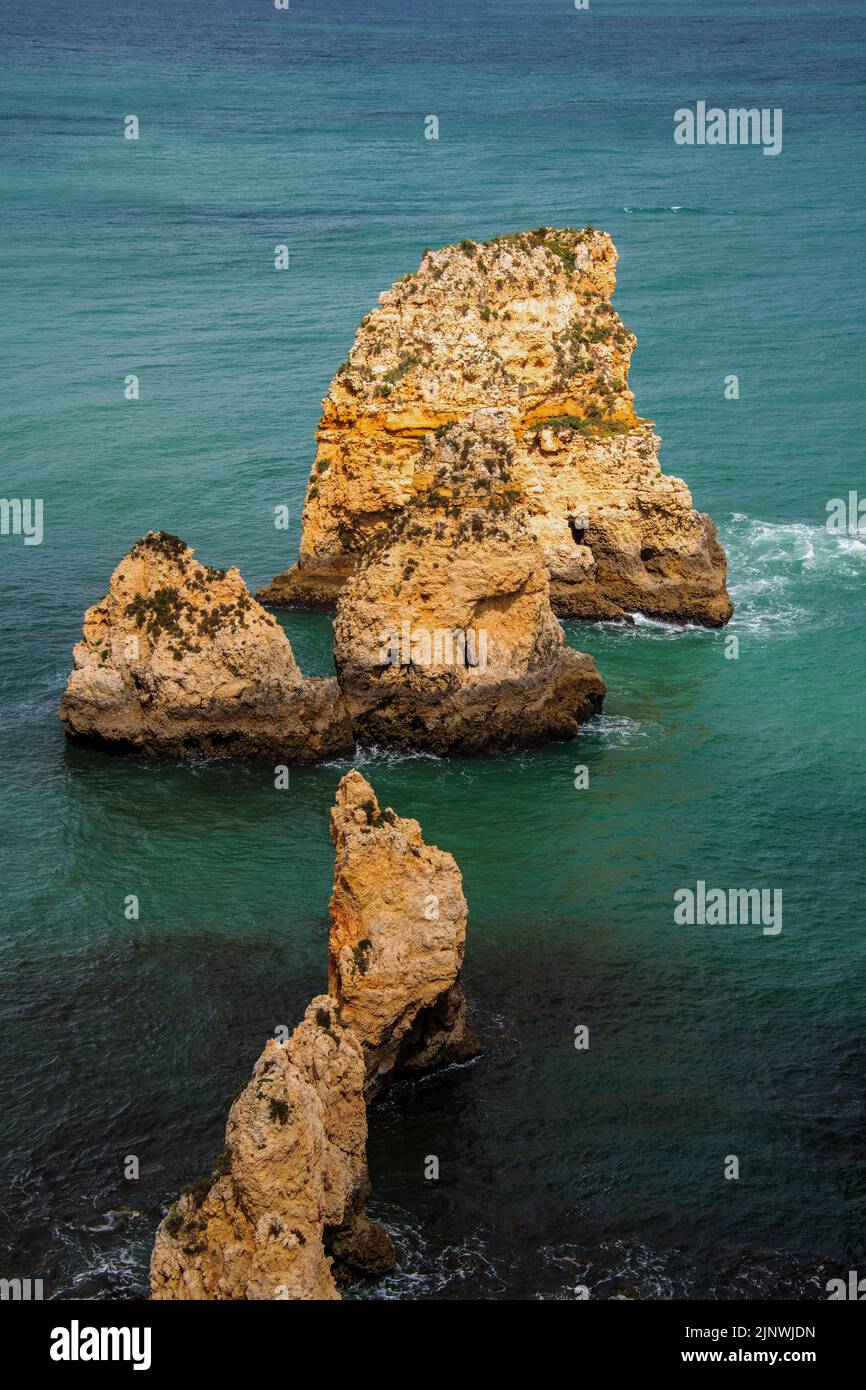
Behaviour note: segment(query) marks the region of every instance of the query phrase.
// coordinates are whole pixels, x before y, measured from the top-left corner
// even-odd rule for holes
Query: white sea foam
[[[371,1286],[356,1285],[343,1295],[349,1299],[356,1297],[380,1300],[411,1300],[434,1297],[447,1289],[460,1288],[468,1279],[488,1297],[504,1291],[505,1283],[495,1268],[483,1239],[477,1234],[469,1234],[457,1245],[448,1245],[440,1250],[419,1225],[402,1208],[373,1201],[366,1206],[369,1215],[382,1222],[393,1239],[397,1256],[397,1269]]]
[[[667,1258],[641,1243],[613,1240],[602,1242],[588,1259],[585,1250],[566,1244],[554,1247],[543,1247],[540,1252],[542,1264],[561,1267],[567,1274],[561,1289],[553,1297],[565,1300],[586,1297],[578,1291],[585,1287],[592,1295],[615,1299],[663,1299],[685,1295],[685,1290],[669,1271]]]
[[[703,209],[691,208],[685,205],[672,205],[640,206],[632,205],[630,206],[623,206],[623,211],[628,214],[640,213],[651,214],[662,214],[668,212],[678,213],[682,211],[691,212],[699,212]]]
[[[661,726],[651,721],[638,721],[625,716],[598,714],[578,729],[578,737],[589,738],[600,743],[606,747],[630,747],[656,738],[663,732]]]
[[[829,532],[824,525],[801,522],[772,523],[734,512],[730,521],[719,529],[728,555],[729,591],[736,608],[732,629],[765,636],[789,634],[819,621],[811,595],[831,584],[842,591],[861,586],[866,572],[866,545],[859,537]]]
[[[637,611],[630,614],[636,627],[649,629],[661,636],[679,636],[685,632],[695,632],[701,634],[707,630],[692,623],[679,624],[650,617]]]
[[[813,601],[818,589],[833,586],[844,592],[862,588],[866,572],[866,538],[828,532],[823,525],[802,522],[772,523],[734,512],[727,523],[720,524],[720,538],[728,555],[728,589],[736,610],[728,631],[764,636],[787,636],[821,621],[819,614],[827,606]],[[634,612],[632,628],[611,622],[598,625],[626,640],[720,641],[723,632],[691,624],[675,624]]]
[[[794,574],[798,569],[825,567],[845,576],[862,575],[866,554],[866,544],[863,537],[828,531],[824,525],[804,522],[772,523],[753,518],[741,513],[733,513],[730,522],[722,527],[723,538],[730,554],[736,554],[747,566],[779,564]]]
[[[408,761],[420,760],[438,762],[443,760],[440,756],[423,750],[409,750],[405,751],[383,748],[376,745],[365,747],[358,745],[351,756],[324,761],[323,765],[345,772],[354,768],[366,766],[372,763],[397,764]]]

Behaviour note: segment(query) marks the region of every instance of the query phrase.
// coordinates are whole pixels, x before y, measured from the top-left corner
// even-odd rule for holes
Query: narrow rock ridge
[[[412,497],[387,530],[373,537],[338,597],[334,655],[341,689],[357,737],[366,744],[399,747],[418,745],[437,753],[474,753],[574,736],[580,724],[600,710],[605,688],[592,659],[568,647],[550,604],[548,573],[541,547],[532,530],[515,461],[517,445],[507,412],[482,409],[425,437],[411,481]]]
[[[653,424],[637,417],[627,379],[635,339],[612,307],[617,254],[608,234],[588,229],[543,229],[425,251],[418,271],[397,281],[362,321],[347,359],[335,376],[325,399],[304,509],[299,563],[256,594],[263,604],[330,607],[370,543],[412,500],[414,475],[425,434],[485,407],[506,410],[517,437],[516,471],[522,476],[531,526],[543,546],[557,613],[586,618],[625,618],[634,609],[659,618],[718,626],[727,622],[733,610],[726,591],[726,559],[711,519],[693,510],[691,494],[682,480],[661,474]]]
[[[175,536],[153,531],[137,542],[113,572],[106,597],[87,611],[59,712],[70,737],[119,750],[162,756],[212,755],[285,758],[294,762],[315,761],[354,749],[354,734],[347,720],[336,680],[305,678],[296,664],[288,639],[276,620],[250,596],[238,569],[216,570],[195,560],[193,550]]]
[[[418,823],[381,810],[370,784],[355,770],[341,780],[332,814],[332,836],[336,849],[329,955],[330,994],[314,997],[287,1043],[268,1040],[249,1082],[230,1108],[225,1149],[212,1176],[187,1187],[158,1227],[151,1263],[152,1297],[161,1300],[338,1300],[340,1287],[359,1276],[380,1276],[394,1268],[393,1244],[384,1228],[367,1217],[364,1206],[370,1191],[366,1156],[367,1104],[396,1074],[418,1072],[475,1056],[479,1046],[467,1024],[461,974],[467,914],[459,870],[452,856],[424,843]]]

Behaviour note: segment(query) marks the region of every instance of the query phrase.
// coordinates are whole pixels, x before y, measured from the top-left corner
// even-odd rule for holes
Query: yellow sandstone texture
[[[277,621],[250,596],[238,569],[219,571],[195,561],[193,550],[175,536],[150,532],[137,543],[112,574],[107,595],[85,614],[82,638],[73,652],[73,666],[59,710],[70,737],[129,751],[166,756],[205,755],[274,756],[296,761],[316,760],[354,747],[353,735],[343,713],[336,679],[305,679],[295,661],[289,641]]]
[[[359,327],[347,360],[335,375],[323,404],[316,455],[304,507],[299,564],[257,594],[261,602],[276,605],[331,605],[373,539],[412,501],[424,434],[486,407],[506,411],[517,438],[516,466],[533,530],[543,547],[557,613],[586,618],[621,618],[636,610],[663,619],[717,626],[726,623],[733,610],[726,591],[726,559],[711,519],[694,510],[686,483],[661,473],[653,424],[636,416],[627,380],[635,339],[610,304],[615,284],[616,252],[608,234],[592,230],[542,228],[481,243],[467,241],[424,254],[418,271],[394,283]]]
[[[378,1276],[394,1268],[394,1249],[385,1229],[365,1216],[364,1205],[370,1190],[366,1157],[366,1102],[400,1072],[417,1072],[474,1056],[479,1047],[467,1024],[461,976],[467,914],[459,869],[450,855],[425,844],[417,822],[380,809],[372,788],[356,770],[342,779],[331,816],[336,851],[329,954],[329,994],[316,997],[286,1044],[269,1039],[248,1084],[229,1110],[225,1149],[212,1176],[187,1188],[159,1225],[151,1261],[152,1296],[156,1299],[248,1300],[340,1298],[338,1287],[361,1275]]]
[[[319,761],[354,750],[357,743],[438,752],[477,752],[571,736],[600,707],[605,688],[591,659],[569,649],[550,607],[548,579],[541,552],[520,510],[503,455],[514,444],[507,422],[488,412],[474,428],[470,420],[424,446],[434,472],[451,480],[443,490],[419,484],[418,505],[398,518],[393,532],[364,555],[362,565],[339,599],[335,647],[336,678],[305,678],[295,661],[288,638],[273,616],[250,597],[238,570],[217,571],[199,563],[185,542],[164,533],[148,533],[117,566],[105,598],[87,612],[59,713],[69,737],[100,746],[154,756],[234,756],[292,762]]]
[[[591,658],[569,648],[550,605],[549,580],[542,549],[534,534],[516,470],[517,445],[507,412],[488,410],[472,414],[425,437],[412,477],[407,503],[389,528],[372,537],[338,597],[334,653],[338,677],[352,724],[363,744],[396,747],[421,746],[436,753],[475,752],[574,736],[579,724],[600,710],[605,687]]]
[[[329,990],[339,1004],[340,1017],[362,1042],[366,1065],[366,1094],[375,1096],[395,1073],[424,1070],[475,1055],[479,1046],[466,1021],[462,977],[467,911],[459,868],[451,855],[424,842],[418,821],[397,817],[389,807],[382,811],[370,786],[356,770],[342,779],[331,816],[331,834],[336,849],[329,949]]]
[[[312,1000],[303,1019],[285,1045],[270,1039],[254,1068],[252,1079],[229,1110],[225,1149],[212,1180],[201,1180],[183,1193],[158,1228],[151,1264],[152,1295],[156,1299],[228,1300],[337,1299],[339,1295],[324,1241],[325,1228],[332,1228],[356,1246],[367,1236],[367,1250],[356,1254],[355,1271],[373,1273],[393,1267],[393,1253],[388,1235],[364,1216],[363,1204],[369,1190],[366,1161],[367,1122],[363,1091],[364,1063],[360,1042],[338,1019],[335,1000],[324,994]]]

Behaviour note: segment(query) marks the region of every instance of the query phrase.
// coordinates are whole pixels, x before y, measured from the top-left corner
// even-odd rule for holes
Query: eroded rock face
[[[466,933],[467,911],[459,868],[451,855],[425,843],[417,820],[399,818],[390,808],[381,810],[371,785],[355,770],[341,780],[331,818],[331,832],[336,851],[329,948],[329,990],[338,1003],[342,1020],[362,1044],[366,1069],[366,1096],[375,1096],[396,1074],[421,1071],[475,1056],[479,1045],[467,1022],[461,974]]]
[[[424,843],[418,822],[381,810],[370,784],[355,770],[341,780],[332,814],[331,834],[336,848],[329,948],[329,994],[313,998],[302,1021],[285,1044],[270,1039],[229,1113],[225,1147],[212,1176],[187,1188],[159,1226],[151,1261],[152,1296],[162,1300],[339,1299],[338,1286],[362,1275],[379,1276],[394,1268],[394,1248],[385,1228],[368,1218],[363,1207],[370,1191],[366,1157],[366,1103],[397,1074],[418,1072],[475,1056],[479,1046],[467,1022],[461,975],[467,915],[460,873],[452,856]]]
[[[545,229],[425,252],[418,271],[396,282],[359,326],[349,357],[333,380],[325,400],[304,510],[299,564],[257,594],[265,604],[331,605],[369,544],[409,503],[424,434],[484,407],[507,410],[518,440],[517,463],[534,532],[543,544],[557,612],[589,618],[619,617],[634,609],[665,618],[716,625],[726,622],[732,610],[726,591],[726,561],[710,519],[694,511],[687,485],[661,473],[652,423],[638,419],[626,380],[635,339],[609,303],[615,284],[616,252],[608,235],[589,228],[581,231]]]
[[[393,1247],[385,1229],[365,1217],[364,1203],[369,1191],[366,1158],[367,1125],[364,1098],[364,1054],[356,1034],[341,1021],[335,999],[325,995],[312,999],[302,1022],[284,1045],[270,1039],[254,1068],[251,1081],[231,1107],[226,1132],[226,1147],[212,1178],[187,1189],[159,1226],[151,1262],[152,1297],[159,1300],[331,1300],[340,1298],[334,1274],[381,1274],[394,1267]]]
[[[274,619],[249,594],[238,570],[217,571],[196,561],[192,550],[174,536],[149,532],[116,567],[105,598],[88,610],[59,712],[69,736],[119,749],[170,756],[226,754],[307,761],[354,748],[354,742],[335,680],[306,679],[297,666],[288,639]]]
[[[648,422],[638,422],[625,433],[594,433],[575,418],[565,417],[526,431],[523,440],[523,465],[533,529],[542,544],[551,579],[551,598],[555,611],[566,617],[621,620],[636,611],[664,620],[722,627],[734,610],[726,591],[726,557],[710,517],[693,510],[690,491],[682,480],[661,473],[658,459],[659,439]]]
[[[592,659],[568,647],[550,605],[548,572],[541,547],[532,530],[516,468],[517,444],[506,412],[479,411],[426,437],[411,480],[411,497],[388,530],[372,538],[340,594],[335,625],[335,661],[344,698],[359,740],[366,744],[471,753],[574,736],[580,723],[600,710],[605,688]]]

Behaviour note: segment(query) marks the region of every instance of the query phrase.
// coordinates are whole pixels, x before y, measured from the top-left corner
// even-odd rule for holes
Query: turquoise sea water
[[[602,1296],[822,1296],[827,1275],[863,1266],[866,1201],[863,624],[866,545],[823,528],[827,499],[866,489],[863,455],[864,19],[859,4],[596,0],[582,13],[564,0],[294,1],[287,15],[263,0],[98,0],[27,8],[1,2],[2,495],[44,498],[44,543],[0,536],[0,841],[3,850],[0,1274],[42,1277],[51,1296],[143,1294],[153,1230],[167,1202],[220,1151],[227,1106],[275,1024],[292,1022],[324,982],[331,855],[326,822],[343,764],[292,771],[290,791],[275,792],[268,767],[211,763],[151,767],[66,746],[55,712],[83,614],[133,540],[151,526],[179,533],[212,565],[238,564],[251,588],[291,564],[320,401],[362,315],[427,246],[543,224],[605,227],[621,253],[615,306],[639,338],[631,378],[639,411],[658,422],[665,470],[685,478],[727,546],[740,659],[725,659],[725,634],[667,627],[566,626],[570,642],[594,655],[610,687],[605,712],[572,743],[479,761],[358,756],[379,795],[459,859],[471,914],[466,983],[485,1052],[474,1064],[395,1089],[371,1115],[372,1208],[395,1232],[400,1270],[356,1297],[571,1297],[580,1283]],[[784,109],[784,152],[674,146],[673,110],[696,101]],[[672,894],[699,881],[783,890],[784,928],[675,926]],[[304,669],[329,670],[330,625],[323,614],[282,617]],[[273,529],[273,507],[292,507],[290,536]],[[123,1181],[124,1155],[140,1156],[142,1180]],[[274,244],[290,246],[290,271],[273,270]],[[425,1155],[439,1155],[441,1182],[423,1180]],[[141,377],[141,400],[123,400],[126,374]],[[121,138],[128,113],[141,121],[138,143]],[[126,895],[140,896],[140,921],[124,920]],[[439,115],[439,142],[423,139],[426,115]],[[728,374],[740,376],[740,400],[723,398]],[[572,1044],[579,1023],[591,1028],[587,1053]],[[589,766],[589,790],[574,789],[575,765]],[[729,1154],[740,1157],[739,1181],[722,1178]]]

